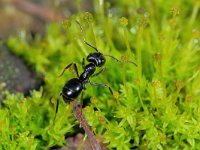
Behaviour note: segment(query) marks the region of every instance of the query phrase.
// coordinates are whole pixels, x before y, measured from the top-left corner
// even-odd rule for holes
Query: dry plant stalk
[[[87,135],[91,145],[92,149],[93,150],[102,150],[101,146],[100,145],[97,141],[94,134],[88,124],[86,120],[82,111],[82,108],[79,106],[81,106],[79,101],[75,99],[73,102],[73,112],[75,116],[78,120],[80,123],[80,125],[84,130]]]

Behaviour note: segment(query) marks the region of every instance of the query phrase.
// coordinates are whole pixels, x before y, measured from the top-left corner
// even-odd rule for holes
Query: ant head
[[[95,64],[95,66],[100,67],[104,65],[106,61],[106,60],[102,53],[98,52],[94,52],[96,53],[90,53],[87,57],[87,61]]]

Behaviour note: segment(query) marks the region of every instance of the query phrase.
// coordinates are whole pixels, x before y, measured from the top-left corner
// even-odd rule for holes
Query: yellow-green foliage
[[[73,126],[77,124],[70,109],[69,104],[65,104],[60,98],[61,103],[56,120],[53,126],[53,120],[55,108],[54,101],[63,87],[65,82],[73,77],[72,73],[66,72],[60,79],[58,76],[66,65],[72,62],[78,63],[79,74],[83,71],[81,67],[81,62],[88,54],[95,51],[83,43],[80,30],[75,21],[76,19],[80,21],[84,29],[87,41],[95,46],[104,54],[110,54],[120,59],[125,63],[121,64],[108,58],[106,64],[106,72],[90,80],[96,82],[109,84],[115,92],[113,97],[106,88],[92,87],[88,84],[84,98],[92,98],[90,104],[84,108],[84,113],[90,125],[96,134],[102,137],[110,149],[115,148],[121,150],[131,149],[135,148],[142,149],[195,149],[200,147],[200,63],[200,31],[199,1],[178,0],[170,1],[159,0],[145,1],[138,1],[122,0],[111,3],[107,3],[103,4],[99,1],[94,1],[95,11],[92,16],[90,13],[80,13],[61,23],[53,23],[48,26],[44,38],[39,35],[34,40],[30,40],[28,33],[20,37],[11,37],[7,43],[11,50],[25,59],[28,64],[34,68],[38,75],[43,75],[45,83],[42,91],[34,91],[30,97],[25,98],[20,94],[12,95],[8,93],[0,112],[0,146],[4,149],[25,149],[31,147],[33,149],[48,148],[54,145],[62,145],[64,142],[64,135],[68,133],[75,133]],[[135,61],[139,67],[132,66],[127,60]],[[53,95],[54,98],[50,100]]]

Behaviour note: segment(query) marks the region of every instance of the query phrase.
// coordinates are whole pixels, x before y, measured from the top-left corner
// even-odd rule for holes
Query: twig
[[[21,10],[28,13],[41,19],[45,21],[64,20],[64,16],[58,14],[46,8],[43,8],[38,5],[35,4],[27,1],[28,0],[11,0],[11,4],[12,3]]]
[[[93,133],[86,120],[80,106],[80,102],[78,100],[74,100],[73,103],[73,112],[75,116],[79,121],[81,125],[85,131],[85,132],[87,135],[91,144],[92,149],[95,150],[102,150],[101,146],[100,145],[97,141],[94,134]]]

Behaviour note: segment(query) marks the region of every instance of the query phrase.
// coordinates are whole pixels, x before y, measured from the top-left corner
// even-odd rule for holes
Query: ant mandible
[[[107,84],[103,84],[95,83],[90,81],[90,77],[96,76],[103,72],[105,69],[106,68],[102,68],[99,72],[95,73],[96,67],[102,67],[105,63],[106,61],[105,56],[107,56],[117,61],[118,62],[122,63],[122,62],[113,56],[107,54],[103,54],[98,51],[98,49],[86,41],[83,29],[80,23],[76,20],[76,22],[79,26],[81,31],[83,40],[85,44],[93,48],[96,52],[90,53],[87,57],[87,62],[88,60],[89,64],[85,65],[85,60],[83,57],[82,63],[83,73],[79,76],[78,70],[76,64],[77,63],[72,63],[65,67],[65,68],[61,74],[60,76],[62,76],[65,71],[66,70],[72,66],[73,66],[74,69],[76,73],[77,78],[73,78],[66,82],[60,94],[60,96],[62,96],[65,102],[70,102],[77,98],[80,94],[82,91],[86,89],[85,85],[88,83],[94,86],[107,87],[112,95],[113,95],[113,91],[112,90]],[[137,66],[134,62],[130,61],[127,62],[134,64],[136,66]]]

